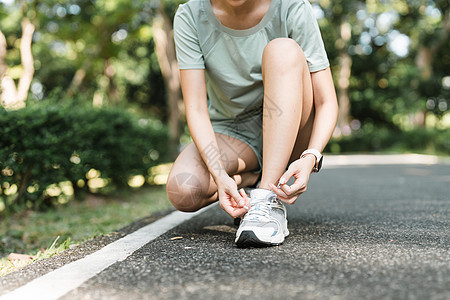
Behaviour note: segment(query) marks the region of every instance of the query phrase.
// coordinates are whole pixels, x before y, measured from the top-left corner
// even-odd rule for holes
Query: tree
[[[172,152],[170,156],[175,157],[177,153],[177,146],[178,146],[181,133],[180,118],[180,107],[182,107],[182,102],[180,90],[180,83],[178,67],[175,52],[175,47],[173,37],[173,29],[172,25],[173,21],[169,17],[165,9],[164,3],[161,1],[158,9],[159,16],[156,17],[153,23],[153,27],[155,44],[155,51],[157,55],[160,67],[165,81],[167,92],[169,123],[168,121],[169,132],[170,148]]]
[[[391,20],[390,28],[385,31],[387,52],[384,58],[391,61],[392,69],[388,70],[391,80],[384,79],[383,85],[390,85],[385,91],[397,95],[396,99],[398,110],[393,111],[398,115],[404,115],[403,122],[393,121],[404,128],[425,127],[427,114],[430,110],[437,115],[442,115],[442,110],[438,109],[438,104],[446,101],[445,88],[442,83],[450,68],[449,57],[450,46],[448,38],[450,32],[449,9],[450,4],[446,1],[437,0],[433,1],[401,1],[373,2],[371,6],[371,12],[376,14],[379,18],[385,15],[395,16]],[[395,50],[395,45],[400,39],[404,45],[402,53]],[[394,92],[388,90],[395,87]],[[397,98],[401,95],[402,99]],[[396,78],[400,80],[392,80]]]
[[[350,129],[349,124],[351,120],[351,107],[349,95],[349,88],[351,75],[352,57],[349,53],[349,47],[352,42],[352,24],[355,24],[355,15],[357,10],[363,7],[363,2],[356,0],[323,1],[318,2],[325,15],[325,22],[321,23],[328,28],[325,29],[328,35],[327,37],[330,41],[327,45],[328,52],[338,56],[335,64],[336,72],[334,72],[337,91],[337,95],[339,107],[337,128],[339,133],[349,133]],[[336,49],[328,49],[332,47]]]
[[[436,97],[435,89],[439,88],[439,81],[446,74],[439,74],[436,69],[436,63],[440,55],[441,50],[445,47],[449,50],[448,42],[450,30],[449,1],[434,1],[434,3],[426,5],[424,2],[418,7],[413,7],[413,10],[407,13],[402,19],[416,19],[417,11],[421,13],[420,24],[428,29],[411,36],[415,36],[418,47],[414,60],[415,64],[419,71],[421,84],[421,95],[426,102],[430,97]],[[416,123],[424,128],[426,122],[426,115],[425,105],[416,115]],[[427,14],[427,10],[432,11]],[[431,98],[430,101],[436,101]]]
[[[7,55],[8,49],[7,40],[0,28],[0,71],[1,93],[1,103],[5,106],[18,108],[24,106],[25,104],[33,77],[34,73],[34,63],[31,48],[33,34],[35,30],[35,27],[25,15],[27,7],[24,3],[22,9],[24,15],[21,21],[21,29],[22,33],[20,41],[20,53],[22,70],[17,87],[15,81],[8,73]]]

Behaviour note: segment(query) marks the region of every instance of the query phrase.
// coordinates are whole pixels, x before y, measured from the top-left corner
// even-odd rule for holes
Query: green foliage
[[[1,196],[6,208],[30,207],[39,208],[51,205],[54,201],[54,194],[47,192],[51,185],[64,192],[64,187],[59,186],[61,182],[66,182],[66,188],[76,193],[88,189],[87,179],[100,178],[109,188],[126,186],[129,177],[138,174],[146,174],[149,167],[164,159],[166,140],[166,131],[159,121],[140,119],[121,108],[95,108],[74,102],[64,105],[48,102],[29,105],[21,110],[12,111],[0,110],[0,171]],[[92,175],[85,176],[91,170],[95,170]]]
[[[21,18],[26,17],[37,27],[33,37],[32,49],[35,70],[33,83],[40,88],[31,89],[30,94],[31,98],[44,99],[55,89],[63,89],[73,95],[80,93],[101,96],[104,104],[130,104],[143,109],[162,120],[167,118],[165,102],[165,87],[154,52],[153,33],[151,25],[159,4],[155,2],[139,0],[133,1],[122,0],[96,1],[32,1],[16,1],[10,4],[0,3],[0,29],[6,37],[8,50],[5,61],[9,67],[20,66],[20,54]],[[17,81],[21,69],[17,67],[7,72]],[[177,1],[167,1],[167,7],[175,12]]]
[[[450,96],[449,78],[450,62],[450,46],[448,42],[449,2],[444,0],[385,1],[337,0],[310,0],[318,14],[320,27],[336,84],[339,80],[340,55],[347,52],[352,60],[348,91],[351,105],[350,118],[367,125],[350,137],[344,136],[332,143],[344,151],[390,149],[392,144],[398,144],[391,137],[409,135],[411,127],[418,128],[430,123],[416,119],[416,115],[432,115],[441,120],[449,116]],[[8,72],[17,82],[21,71],[20,54],[21,19],[26,16],[36,27],[32,47],[35,71],[29,98],[45,99],[51,91],[59,88],[74,95],[83,94],[90,102],[93,96],[105,105],[119,105],[140,109],[164,122],[168,116],[165,93],[165,86],[154,50],[152,22],[162,8],[172,18],[181,0],[146,1],[142,0],[60,1],[53,0],[43,1],[30,0],[0,3],[0,27],[7,40],[7,53],[5,61],[9,68]],[[39,176],[50,182],[53,176],[66,177],[65,171],[82,178],[93,167],[102,169],[101,176],[118,184],[125,181],[105,169],[105,165],[122,168],[116,157],[105,159],[105,154],[82,149],[105,148],[109,145],[107,141],[86,137],[79,145],[78,151],[66,149],[69,157],[80,158],[80,165],[67,161],[67,154],[56,163],[43,159],[39,172],[50,172]],[[423,128],[417,130],[419,136],[433,139],[437,143],[432,148],[444,153],[448,151],[442,139],[447,136],[444,131]],[[90,116],[90,109],[85,109],[86,123],[101,127],[85,125],[92,136],[101,136],[109,134],[101,124],[112,121],[105,116],[102,122]],[[394,51],[395,39],[400,35],[409,41],[406,52],[403,56]],[[344,41],[341,37],[341,24],[350,24],[351,37]],[[46,139],[37,152],[52,152],[45,145],[50,142]],[[399,144],[405,147],[416,138],[406,139]],[[66,137],[59,135],[54,143],[71,138],[70,134]],[[119,131],[127,124],[111,123]],[[419,141],[410,150],[422,148],[423,144]],[[418,63],[424,57],[428,70]],[[427,50],[428,56],[420,56],[420,50]],[[44,136],[57,135],[51,129]],[[52,116],[57,119],[59,111],[54,111]],[[27,174],[25,170],[20,170],[21,174]],[[350,140],[360,145],[352,145]],[[79,185],[73,184],[77,191]],[[32,173],[32,179],[38,175]],[[42,154],[32,154],[37,157]]]
[[[411,1],[373,1],[347,0],[343,1],[313,0],[313,5],[323,12],[323,18],[318,19],[335,78],[335,83],[339,82],[340,50],[349,54],[352,61],[348,91],[351,105],[351,117],[362,123],[371,123],[382,131],[386,129],[391,130],[393,135],[399,134],[396,119],[400,115],[409,118],[411,127],[423,127],[426,122],[416,121],[412,116],[418,114],[433,115],[440,119],[449,113],[450,99],[450,87],[442,81],[450,75],[450,43],[448,43],[449,13],[449,1],[427,1],[423,0]],[[346,44],[340,39],[341,24],[346,22],[351,25],[351,37]],[[410,43],[407,47],[395,40],[400,35]],[[403,53],[394,50],[399,48],[408,49]],[[376,135],[368,138],[378,139]],[[366,133],[378,133],[376,131]]]

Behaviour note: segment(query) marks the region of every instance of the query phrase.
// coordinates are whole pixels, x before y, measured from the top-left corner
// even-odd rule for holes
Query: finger
[[[247,212],[247,210],[243,208],[230,208],[228,209],[224,209],[231,217],[235,218],[240,217],[246,214]]]
[[[244,200],[245,204],[244,202],[243,208],[247,210],[250,208],[250,199],[246,193],[244,189],[241,188],[239,192],[240,192],[240,194]]]
[[[231,201],[236,203],[236,207],[241,208],[245,205],[245,201],[244,199],[238,191],[234,189],[233,188],[230,192],[231,198],[232,199]]]
[[[269,184],[269,186],[271,189],[278,197],[289,198],[289,196],[281,189],[272,184]]]
[[[235,218],[237,217],[234,212],[236,211],[236,209],[230,206],[226,205],[225,205],[221,208],[232,217]]]
[[[299,196],[300,195],[296,195],[296,196],[288,198],[284,198],[280,197],[279,198],[283,203],[291,205],[295,203]]]
[[[295,170],[290,166],[286,172],[282,175],[279,181],[279,185],[281,186],[286,184],[291,177],[294,176],[295,172]]]
[[[299,177],[290,187],[289,185],[285,185],[280,187],[286,194],[287,196],[292,197],[299,192],[304,192],[306,189],[306,185],[305,181],[300,178]]]
[[[239,209],[237,209],[234,211],[235,217],[241,217],[245,215],[248,211],[247,209],[243,208]]]
[[[304,191],[297,191],[294,193],[290,195],[285,195],[281,189],[280,193],[281,195],[277,195],[278,198],[283,202],[287,204],[293,204],[296,200],[303,192]],[[273,187],[276,189],[277,189],[274,185]],[[279,188],[278,190],[280,190]]]
[[[287,185],[283,185],[279,188],[286,194],[286,197],[292,197],[292,194],[295,193],[296,189],[292,187],[296,186],[294,184],[290,186],[286,184]]]
[[[230,196],[227,201],[223,203],[219,202],[221,204],[221,208],[228,214],[232,217],[234,218],[238,217],[238,214],[234,213],[238,210],[240,210],[243,208],[236,208],[236,205]]]

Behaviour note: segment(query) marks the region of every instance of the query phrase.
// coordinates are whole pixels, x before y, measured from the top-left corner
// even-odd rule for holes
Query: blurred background
[[[44,210],[93,195],[115,195],[133,187],[164,185],[172,161],[180,149],[190,141],[185,122],[172,35],[172,22],[177,6],[184,1],[100,0],[33,1],[0,0],[0,214],[0,218],[28,210]],[[450,152],[450,116],[448,108],[450,97],[450,13],[448,0],[366,0],[313,0],[312,5],[320,26],[331,64],[339,102],[339,123],[327,148],[327,153],[384,152],[414,152],[449,156]],[[24,240],[23,232],[16,234]]]

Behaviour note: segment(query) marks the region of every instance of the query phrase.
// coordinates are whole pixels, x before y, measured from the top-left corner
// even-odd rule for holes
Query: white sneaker
[[[238,247],[257,247],[277,245],[282,244],[289,233],[287,228],[286,209],[277,197],[275,193],[269,190],[263,189],[255,189],[251,191],[250,198],[250,209],[241,221],[240,225],[237,232],[235,242]]]

